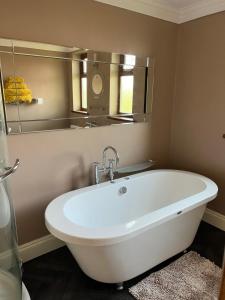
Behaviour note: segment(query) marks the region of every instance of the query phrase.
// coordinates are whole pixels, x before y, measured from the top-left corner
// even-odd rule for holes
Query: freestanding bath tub
[[[216,197],[218,188],[215,183],[209,179],[200,175],[188,172],[172,170],[154,170],[119,179],[112,183],[108,182],[67,193],[53,200],[48,206],[45,214],[46,226],[53,235],[65,242],[83,271],[90,277],[98,281],[109,283],[119,283],[133,278],[187,248],[193,241],[207,203]]]

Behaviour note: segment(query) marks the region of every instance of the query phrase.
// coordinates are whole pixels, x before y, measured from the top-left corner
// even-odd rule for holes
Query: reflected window
[[[127,75],[125,76],[121,76],[120,79],[120,96],[119,109],[119,113],[132,113],[133,101],[133,86],[134,76],[132,75]]]
[[[126,70],[132,70],[134,68],[136,61],[136,57],[133,55],[125,55],[123,69]]]
[[[82,58],[83,60],[84,61],[80,62],[80,74],[81,78],[80,85],[80,92],[81,90],[80,97],[81,101],[80,106],[80,110],[87,111],[87,56],[83,56]]]
[[[132,55],[125,55],[123,66],[120,66],[120,70],[119,83],[120,87],[119,92],[120,90],[119,98],[118,114],[132,113],[133,109],[133,95],[134,81],[134,77],[133,70],[135,65],[136,57]]]

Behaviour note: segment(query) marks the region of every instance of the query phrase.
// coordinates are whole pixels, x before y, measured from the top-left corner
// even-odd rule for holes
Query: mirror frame
[[[146,57],[141,57],[135,56],[136,60],[135,67],[146,68],[146,86],[145,95],[144,112],[142,113],[121,114],[109,115],[84,115],[73,117],[63,118],[24,120],[19,119],[18,121],[8,121],[12,123],[14,122],[19,124],[20,131],[9,133],[8,127],[6,107],[4,100],[4,94],[2,69],[0,64],[1,79],[0,86],[1,90],[3,111],[5,115],[5,125],[7,134],[13,135],[30,133],[39,132],[78,129],[87,129],[87,127],[75,128],[69,128],[47,129],[36,131],[22,131],[22,123],[31,122],[53,121],[76,119],[84,119],[88,120],[98,118],[100,117],[124,118],[124,122],[117,124],[106,124],[97,126],[97,127],[125,125],[129,125],[142,122],[149,122],[151,118],[153,102],[155,65],[154,58]],[[96,63],[115,64],[120,66],[125,65],[123,61],[126,54],[122,54],[96,51],[92,50],[74,47],[67,47],[43,43],[31,42],[0,38],[0,46],[4,45],[6,47],[5,51],[0,49],[0,57],[2,52],[13,55],[13,60],[17,55],[57,59],[71,61],[83,62],[83,59],[75,57],[66,57],[55,55],[47,55],[35,53],[34,49],[44,48],[44,51],[51,51],[53,46],[55,52],[60,51],[66,51],[67,54],[69,49],[75,51],[76,55],[87,53],[87,62]],[[131,121],[126,120],[129,114],[138,119]],[[95,95],[100,95],[104,89],[104,78],[101,80],[103,81],[101,93]],[[27,51],[20,51],[16,48],[23,48]]]

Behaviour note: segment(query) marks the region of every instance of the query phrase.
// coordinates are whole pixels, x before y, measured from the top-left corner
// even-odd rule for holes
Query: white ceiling
[[[225,10],[225,0],[94,0],[96,1],[112,5],[134,11],[147,15],[180,24],[194,19],[215,13]]]
[[[163,4],[166,5],[176,8],[180,9],[185,7],[188,6],[195,4],[198,2],[201,2],[198,0],[159,0],[157,1],[157,0],[153,2],[158,2]],[[150,4],[153,1],[149,0],[142,0],[145,2]]]

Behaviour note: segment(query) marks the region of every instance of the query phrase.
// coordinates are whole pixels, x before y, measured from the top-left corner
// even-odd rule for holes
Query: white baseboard
[[[225,215],[223,215],[217,212],[207,208],[203,217],[203,221],[212,225],[224,231],[225,231]]]
[[[25,262],[33,259],[47,253],[57,249],[65,245],[65,243],[59,240],[50,234],[48,235],[19,246],[19,255],[23,262]]]
[[[18,247],[19,256],[22,261],[25,262],[29,261],[42,255],[57,249],[65,245],[65,243],[59,240],[50,234],[48,235],[43,237],[22,245]],[[12,264],[12,260],[14,260],[14,256],[13,249],[9,249],[4,251],[0,253],[0,266],[6,268],[4,269],[8,269],[10,268]]]

